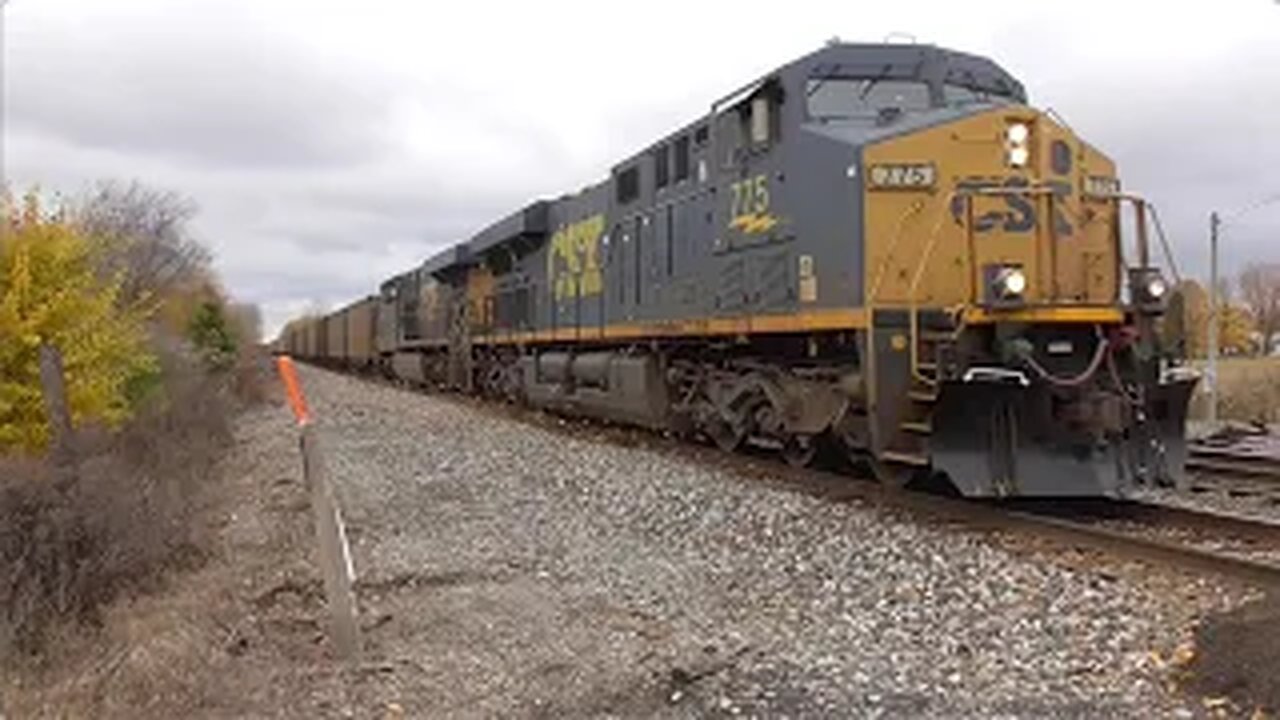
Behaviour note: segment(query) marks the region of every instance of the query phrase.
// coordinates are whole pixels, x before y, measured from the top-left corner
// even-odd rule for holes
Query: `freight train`
[[[1158,326],[1170,288],[1148,243],[1148,203],[1121,190],[1114,163],[1052,113],[1030,108],[1022,84],[990,59],[927,45],[831,43],[714,101],[708,112],[613,166],[608,176],[578,192],[535,201],[381,285],[377,293],[329,315],[292,321],[278,340],[282,350],[298,357],[516,400],[531,406],[700,437],[732,451],[747,443],[772,448],[794,464],[807,464],[823,444],[868,464],[881,481],[896,487],[942,477],[965,496],[1121,496],[1141,485],[1181,483],[1185,461],[1184,421],[1195,378],[1160,341]]]

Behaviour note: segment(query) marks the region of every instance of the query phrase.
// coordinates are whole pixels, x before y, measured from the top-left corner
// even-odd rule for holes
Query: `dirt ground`
[[[1272,713],[1280,712],[1280,598],[1272,597],[1264,601],[1250,604],[1228,613],[1209,618],[1197,631],[1197,655],[1189,670],[1190,685],[1207,698],[1232,699],[1241,707],[1260,707],[1269,709]]]
[[[375,452],[387,465],[334,463],[334,472],[361,479],[346,488],[365,643],[361,661],[346,666],[333,659],[326,636],[322,588],[313,559],[312,526],[291,417],[281,404],[250,409],[236,424],[236,443],[204,515],[219,541],[202,567],[176,575],[159,593],[120,600],[106,611],[100,628],[70,630],[52,646],[44,663],[0,680],[0,718],[333,717],[780,717],[973,717],[997,714],[1014,717],[1228,717],[1279,704],[1278,689],[1280,605],[1249,605],[1233,613],[1214,614],[1217,593],[1205,587],[1202,611],[1177,608],[1162,587],[1046,568],[990,550],[981,541],[880,522],[872,511],[821,505],[743,484],[741,498],[701,490],[717,473],[675,486],[667,478],[647,488],[628,476],[665,478],[669,461],[603,444],[600,458],[638,497],[605,496],[598,472],[559,467],[567,482],[536,468],[526,447],[508,451],[529,461],[513,468],[511,481],[495,485],[487,470],[507,457],[466,456],[441,447],[469,411],[424,409],[431,402],[341,380],[348,430],[330,446],[353,459]],[[1200,616],[1195,657],[1178,675],[1153,668],[1145,650],[1157,641],[1180,642],[1171,627]],[[874,555],[875,568],[849,565],[846,544],[907,537],[903,558]],[[361,404],[373,395],[403,408],[395,423]],[[519,443],[530,433],[562,445],[587,443],[582,438],[501,428]],[[754,543],[727,533],[734,525],[751,525]],[[322,413],[337,416],[335,400],[317,396]],[[968,580],[967,593],[954,593],[950,572]],[[426,459],[402,467],[399,462],[431,445]],[[1128,635],[1146,620],[1160,636]],[[958,564],[940,555],[948,546],[968,559]],[[1080,646],[1055,658],[1044,647]],[[878,651],[866,638],[898,643]],[[525,535],[514,536],[506,525],[512,517]],[[664,511],[636,514],[638,502]],[[404,422],[418,423],[418,434],[405,435]],[[974,641],[979,628],[991,652]],[[477,425],[498,433],[497,420]],[[990,678],[978,666],[993,659]],[[686,504],[700,494],[708,505]]]
[[[336,717],[349,705],[343,671],[329,655],[322,625],[322,599],[317,572],[312,565],[310,516],[288,412],[280,405],[267,405],[246,412],[237,422],[236,443],[209,498],[202,522],[210,523],[218,540],[203,567],[173,576],[157,594],[119,599],[104,612],[101,628],[69,627],[52,643],[42,660],[0,682],[0,718]]]

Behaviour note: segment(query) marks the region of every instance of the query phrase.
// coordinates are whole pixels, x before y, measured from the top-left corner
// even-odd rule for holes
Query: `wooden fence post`
[[[44,402],[50,429],[49,455],[53,470],[55,487],[64,497],[76,483],[76,464],[72,425],[66,393],[65,380],[61,353],[55,346],[43,342],[39,347],[39,370]]]
[[[39,373],[50,432],[48,454],[55,493],[45,517],[47,543],[42,550],[54,553],[52,560],[57,569],[54,581],[54,603],[59,614],[71,611],[76,593],[77,569],[72,553],[84,537],[75,505],[78,483],[73,430],[67,397],[64,370],[60,351],[52,344],[42,343],[38,350]]]

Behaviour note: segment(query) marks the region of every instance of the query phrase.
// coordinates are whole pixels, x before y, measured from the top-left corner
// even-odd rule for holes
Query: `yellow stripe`
[[[530,344],[534,343],[615,340],[631,340],[659,338],[791,333],[854,329],[867,327],[867,314],[865,308],[831,308],[811,310],[788,314],[774,314],[721,318],[696,318],[673,321],[611,324],[601,328],[597,326],[521,332],[506,332],[474,336],[472,342],[482,344]],[[965,324],[987,324],[998,322],[1077,323],[1119,323],[1124,321],[1124,313],[1118,308],[1106,306],[1080,307],[1059,307],[995,309],[969,308],[964,311]]]
[[[1122,310],[1111,306],[1073,307],[1054,306],[1056,307],[995,309],[977,308],[969,308],[965,310],[964,316],[966,324],[987,324],[997,322],[1089,323],[1120,323],[1124,321],[1124,314]]]
[[[646,338],[747,335],[757,333],[811,332],[824,330],[857,329],[866,327],[866,312],[860,308],[836,308],[805,311],[797,313],[747,316],[728,318],[700,318],[662,322],[613,324],[602,328],[593,326],[540,331],[492,334],[474,337],[473,342],[488,344],[532,343],[562,341],[620,340]]]

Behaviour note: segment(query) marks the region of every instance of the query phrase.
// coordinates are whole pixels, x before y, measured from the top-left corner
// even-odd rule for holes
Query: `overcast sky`
[[[1055,108],[1079,133],[1118,160],[1123,183],[1158,204],[1185,268],[1196,273],[1207,267],[1207,214],[1214,208],[1229,214],[1280,191],[1280,4],[1274,0],[1195,2],[786,2],[509,3],[279,0],[10,0],[4,11],[3,166],[8,180],[71,193],[100,178],[134,179],[189,195],[201,206],[195,232],[215,250],[218,267],[234,296],[261,304],[271,333],[289,316],[311,306],[330,307],[374,290],[379,282],[534,197],[557,195],[602,178],[612,163],[703,112],[715,97],[836,37],[876,42],[893,33],[993,57],[1026,84],[1034,106]],[[1224,265],[1233,271],[1251,258],[1280,261],[1280,203],[1227,220]]]

